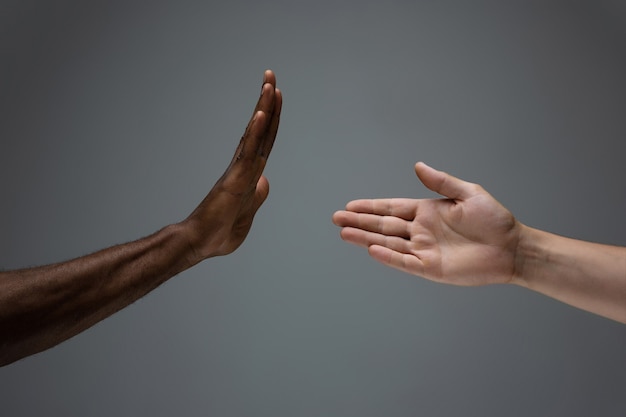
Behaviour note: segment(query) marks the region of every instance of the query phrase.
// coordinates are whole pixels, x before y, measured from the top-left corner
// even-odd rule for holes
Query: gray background
[[[626,416],[626,327],[517,287],[502,286],[466,288],[439,285],[386,268],[369,259],[365,251],[342,242],[329,218],[350,199],[366,197],[432,197],[414,177],[413,165],[418,159],[484,186],[526,224],[576,238],[626,246],[626,181],[623,145],[626,126],[626,6],[623,1],[448,2],[444,1],[336,2],[60,1],[3,1],[0,5],[0,112],[0,268],[11,269],[64,260],[143,236],[187,216],[225,169],[258,97],[263,69],[274,68],[285,98],[281,129],[266,171],[272,190],[245,244],[231,256],[207,261],[178,276],[132,306],[53,349],[0,369],[0,416],[68,415],[84,416]]]

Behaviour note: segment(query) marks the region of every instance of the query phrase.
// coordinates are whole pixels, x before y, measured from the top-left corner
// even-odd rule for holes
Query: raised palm
[[[222,176],[202,202],[183,223],[192,231],[190,244],[195,255],[194,263],[208,257],[229,254],[239,247],[249,232],[255,214],[269,193],[269,183],[262,173],[276,137],[279,124],[282,105],[282,94],[276,86],[275,75],[269,70],[265,72],[261,94],[254,111],[230,164]]]

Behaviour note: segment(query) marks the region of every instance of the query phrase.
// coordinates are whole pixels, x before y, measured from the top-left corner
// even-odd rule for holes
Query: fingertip
[[[417,175],[419,176],[429,171],[436,171],[436,170],[425,163],[421,161],[419,161],[414,165],[414,169]]]
[[[262,117],[263,119],[264,115],[263,111],[258,110],[254,112],[254,113],[250,120],[245,132],[244,133],[244,137],[243,139],[247,138],[256,131],[256,127],[260,119],[262,122]]]
[[[276,82],[276,80],[274,72],[270,69],[266,69],[264,72],[263,83],[269,83],[273,86],[275,86]]]
[[[340,226],[342,226],[342,219],[344,215],[345,212],[341,210],[337,210],[339,211],[335,211],[332,216],[332,221],[335,225]]]
[[[262,86],[261,96],[264,96],[273,92],[274,90],[274,88],[272,84],[268,82],[264,82]]]
[[[282,104],[282,92],[279,88],[275,88],[275,90],[274,91],[277,103],[277,107],[278,105],[279,109]]]
[[[261,110],[257,110],[254,115],[253,120],[254,124],[255,123],[259,122],[260,123],[264,122],[265,116],[266,118],[265,112]]]
[[[415,172],[417,176],[424,185],[428,188],[432,190],[433,182],[443,173],[431,167],[425,163],[420,161],[414,165]]]
[[[460,179],[446,172],[437,170],[429,166],[422,162],[418,162],[415,167],[417,176],[425,187],[443,196],[456,200],[464,200],[468,195],[467,182]]]
[[[355,230],[354,228],[349,226],[345,226],[340,224],[339,226],[341,227],[340,234],[341,239],[346,242],[362,246],[361,242],[360,244],[358,240],[358,239],[355,235]]]
[[[344,227],[343,226],[340,230],[339,235],[342,240],[346,242],[350,243],[347,238],[346,235],[346,228]]]
[[[279,119],[282,108],[283,97],[282,96],[282,92],[280,89],[276,88],[274,90],[274,111],[273,116],[277,119]]]
[[[389,263],[390,249],[384,247],[379,245],[373,244],[367,248],[369,255],[374,259],[382,263],[387,264]]]
[[[350,201],[346,204],[345,209],[347,211],[354,211],[360,200],[353,200],[351,201]]]
[[[420,168],[424,167],[428,167],[428,165],[422,161],[417,161],[419,162],[416,162],[415,166],[416,168],[420,167]]]

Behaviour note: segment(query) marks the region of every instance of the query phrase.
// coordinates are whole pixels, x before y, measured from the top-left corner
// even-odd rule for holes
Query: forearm
[[[524,226],[518,249],[518,271],[513,282],[574,306],[621,322],[626,324],[626,248],[599,244],[566,238]]]
[[[275,75],[269,70],[264,73],[262,90],[253,114],[230,164],[223,175],[191,215],[181,223],[167,227],[144,239],[103,250],[91,255],[60,264],[18,271],[0,272],[0,366],[58,344],[130,304],[178,273],[209,257],[229,254],[239,247],[248,234],[255,214],[268,195],[269,183],[262,174],[277,134],[282,104],[282,94],[276,86]]]
[[[137,300],[173,276],[194,264],[194,259],[182,225],[169,226],[150,236],[133,242],[109,248],[84,257],[58,264],[30,269],[0,273],[0,365],[4,365],[53,346],[71,337]]]

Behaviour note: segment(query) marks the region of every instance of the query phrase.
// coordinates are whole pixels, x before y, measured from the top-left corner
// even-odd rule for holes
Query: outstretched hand
[[[426,187],[447,198],[441,199],[408,199],[400,198],[350,201],[345,210],[334,213],[333,222],[342,228],[341,236],[345,241],[367,248],[372,257],[386,265],[439,282],[461,285],[477,285],[512,282],[516,272],[516,250],[519,239],[521,225],[512,214],[481,187],[436,170],[422,163],[415,165],[415,173]]]
[[[187,219],[181,223],[189,232],[189,241],[194,257],[194,263],[209,257],[229,254],[239,247],[249,232],[255,214],[269,193],[269,183],[262,173],[274,142],[278,129],[282,104],[282,94],[277,87],[274,72],[267,70],[264,75],[262,90],[253,114],[241,139],[231,163],[206,197]]]

